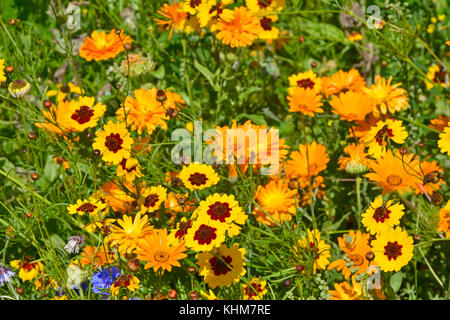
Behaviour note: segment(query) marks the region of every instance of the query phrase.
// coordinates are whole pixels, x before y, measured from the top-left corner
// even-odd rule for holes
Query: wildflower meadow
[[[450,121],[448,68],[450,49],[447,1],[257,0],[0,0],[0,300],[450,300]]]

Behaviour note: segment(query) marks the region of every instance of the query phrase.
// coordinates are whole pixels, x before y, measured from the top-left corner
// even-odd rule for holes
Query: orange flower
[[[350,173],[359,173],[366,170],[368,166],[368,162],[367,155],[365,151],[365,144],[349,144],[344,148],[344,152],[350,156],[348,157],[341,157],[338,163],[340,165],[339,170],[344,170]]]
[[[186,12],[181,11],[181,3],[174,3],[170,5],[165,3],[162,8],[156,12],[168,19],[169,20],[154,19],[157,23],[157,25],[165,26],[166,25],[170,27],[169,40],[170,40],[174,29],[178,29],[183,30],[185,22],[187,16]]]
[[[313,117],[315,112],[319,113],[323,113],[323,108],[319,108],[324,104],[321,101],[321,96],[317,94],[314,90],[307,88],[297,87],[293,87],[287,99],[290,107],[289,112],[300,112],[305,115]]]
[[[439,131],[441,132],[445,131],[443,130],[449,125],[446,125],[450,122],[450,118],[448,116],[440,115],[439,114],[438,118],[430,120],[430,124],[429,127]]]
[[[441,177],[443,173],[443,169],[438,165],[436,161],[428,162],[429,161],[424,161],[420,163],[420,172],[423,177],[422,181],[418,180],[414,186],[415,192],[417,194],[423,194],[425,190],[430,196],[435,190],[439,190],[441,188],[441,184],[445,184],[445,181]]]
[[[104,247],[99,247],[85,246],[81,254],[83,258],[79,259],[82,266],[89,265],[93,262],[94,268],[108,264],[114,262],[116,259],[114,252],[110,251],[106,253]]]
[[[258,36],[261,30],[259,19],[244,6],[234,8],[234,10],[225,9],[221,15],[216,26],[217,32],[216,37],[224,43],[233,47],[245,47],[251,45]]]
[[[324,77],[322,84],[322,90],[328,98],[331,94],[332,95],[347,91],[349,90],[357,92],[361,92],[365,86],[365,81],[357,69],[352,69],[347,72],[340,70],[336,73],[329,77]]]
[[[120,35],[116,34],[116,30],[111,30],[109,34],[103,31],[99,32],[95,31],[92,32],[91,37],[87,36],[79,50],[79,55],[88,61],[95,60],[95,61],[106,60],[113,58],[125,50],[124,46],[127,44],[131,44],[132,41],[130,37],[124,35],[123,30],[121,30]]]
[[[350,128],[349,131],[350,137],[352,137],[357,138],[361,143],[364,140],[367,134],[373,126],[374,128],[378,122],[383,119],[374,116],[372,112],[364,119],[360,121],[357,120],[353,122],[356,124]],[[388,119],[392,118],[388,114],[383,118]]]
[[[383,195],[387,193],[396,191],[400,194],[407,192],[411,192],[414,187],[417,180],[416,176],[418,171],[418,160],[414,159],[414,154],[405,155],[402,162],[402,157],[398,151],[397,152],[395,157],[389,149],[386,153],[382,158],[370,161],[369,166],[373,172],[365,174],[365,176],[372,181],[378,182],[378,186],[383,187]]]
[[[127,190],[127,192],[118,186],[120,184],[116,181],[111,181],[102,185],[99,190],[97,196],[106,201],[111,208],[115,211],[123,213],[130,213],[133,209],[132,203],[136,200],[128,194],[134,189],[130,183],[125,183],[124,185]]]
[[[346,93],[342,93],[338,96],[333,96],[330,104],[333,108],[332,112],[340,115],[342,120],[353,121],[358,120],[363,121],[366,115],[372,112],[375,106],[374,101],[367,95],[361,92],[356,92],[350,91]]]
[[[291,160],[288,160],[285,165],[286,175],[293,179],[300,177],[314,176],[327,168],[327,164],[330,160],[327,155],[325,146],[317,143],[314,141],[306,147],[302,144],[299,145],[299,151],[296,151],[291,154]]]

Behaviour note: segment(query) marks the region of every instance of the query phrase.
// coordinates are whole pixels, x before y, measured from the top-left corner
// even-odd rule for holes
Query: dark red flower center
[[[115,153],[119,150],[123,148],[122,147],[123,140],[118,133],[114,134],[115,133],[111,133],[108,137],[106,137],[105,145],[108,149],[109,150]]]
[[[272,1],[273,0],[258,0],[258,6],[261,8],[266,8],[271,5]]]
[[[127,172],[131,172],[135,170],[136,170],[136,166],[134,166],[128,169],[126,165],[127,161],[128,160],[124,158],[121,162],[120,164],[122,168],[122,170],[126,170]]]
[[[231,266],[232,258],[231,256],[221,256],[221,259],[217,258],[218,257],[213,257],[209,260],[211,267],[214,272],[215,276],[226,275],[229,271],[233,270],[228,266]]]
[[[385,251],[384,253],[388,258],[389,262],[392,259],[396,260],[401,254],[402,256],[402,252],[401,250],[403,246],[398,244],[398,242],[396,241],[394,242],[388,242],[386,246],[384,247]]]
[[[272,20],[270,18],[264,17],[261,19],[260,20],[260,24],[261,26],[264,30],[268,31],[272,30],[272,25],[271,27]]]
[[[219,15],[223,13],[223,9],[221,1],[220,3],[216,4],[218,5],[213,5],[210,10],[209,13],[210,14],[212,14],[215,10],[216,12],[216,17],[217,19]]]
[[[200,5],[202,2],[202,0],[190,0],[190,5],[192,8],[196,8],[195,7]]]
[[[217,229],[206,225],[202,224],[195,233],[194,238],[200,245],[206,244],[210,244],[212,240],[216,239],[217,235],[216,233]]]
[[[190,176],[188,180],[190,181],[192,185],[199,186],[206,184],[206,182],[208,179],[205,174],[203,174],[196,172]]]
[[[192,226],[192,222],[193,221],[189,220],[186,222],[180,222],[178,229],[175,234],[175,237],[179,239],[183,237],[186,233],[187,234],[188,229]]]
[[[445,83],[446,73],[445,71],[441,70],[437,72],[436,72],[433,80],[436,84],[440,84]]]
[[[382,145],[384,141],[386,141],[394,136],[392,130],[387,127],[387,125],[385,125],[382,129],[378,131],[375,137],[375,139],[380,146]]]
[[[310,78],[306,78],[308,79],[302,79],[297,81],[297,85],[302,88],[308,88],[313,89],[315,84]]]
[[[261,284],[251,283],[251,287],[250,285],[245,289],[244,294],[248,296],[249,298],[250,299],[257,296],[259,292],[262,292],[262,288]]]
[[[156,202],[159,200],[159,196],[156,194],[150,194],[145,198],[145,202],[144,203],[145,207],[151,207],[155,206]]]
[[[132,276],[130,275],[122,275],[118,277],[114,284],[114,287],[128,287],[130,284],[130,280],[131,282]]]
[[[81,106],[80,109],[77,110],[72,114],[71,119],[75,120],[76,121],[80,124],[83,124],[89,122],[94,114],[94,113],[93,109],[92,109],[87,106]]]
[[[231,213],[231,208],[230,208],[228,203],[222,203],[217,201],[213,204],[209,206],[207,213],[211,218],[213,220],[218,220],[221,222],[225,222],[226,218],[230,217]]]
[[[310,247],[309,249],[312,256],[316,261],[319,257],[319,254],[318,247],[315,246],[314,242],[310,242]]]
[[[76,211],[81,211],[85,213],[91,213],[98,207],[88,202],[87,203],[83,203],[81,206],[76,209]]]
[[[386,208],[382,206],[375,209],[373,216],[374,220],[377,222],[379,222],[384,223],[386,219],[389,219],[389,214],[392,212]]]

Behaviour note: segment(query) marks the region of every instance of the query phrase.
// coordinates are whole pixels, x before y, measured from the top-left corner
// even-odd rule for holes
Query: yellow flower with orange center
[[[340,119],[350,121],[363,121],[368,114],[372,112],[375,106],[375,101],[371,97],[364,93],[360,92],[349,91],[345,93],[340,93],[339,96],[334,95],[331,100],[330,103],[333,109],[332,112],[341,116]]]
[[[386,152],[388,144],[392,141],[398,144],[403,144],[408,136],[408,133],[402,125],[402,121],[398,120],[388,119],[385,121],[379,121],[376,126],[371,128],[365,137],[364,142],[368,147],[368,153],[376,159],[382,157]]]
[[[98,32],[97,30],[92,32],[91,36],[86,37],[84,41],[79,50],[79,55],[83,58],[88,61],[95,60],[95,61],[106,60],[113,58],[125,50],[125,45],[133,43],[129,36],[125,36],[123,30],[120,31],[120,34],[116,34],[116,30],[114,29],[107,34],[105,31]]]
[[[130,156],[131,147],[134,141],[127,129],[125,123],[121,122],[116,123],[109,121],[103,128],[102,130],[99,130],[95,133],[96,137],[92,146],[94,150],[99,150],[102,156],[102,158],[105,162],[109,162],[116,165],[120,164],[123,158],[129,158]]]

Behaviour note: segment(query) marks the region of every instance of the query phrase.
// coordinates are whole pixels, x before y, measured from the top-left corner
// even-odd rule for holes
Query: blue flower
[[[92,277],[91,283],[92,285],[92,290],[94,293],[105,294],[110,294],[108,293],[109,291],[111,286],[120,275],[120,272],[116,267],[112,266],[110,268],[106,268],[101,271],[95,273]]]
[[[8,268],[1,265],[0,266],[0,286],[2,286],[6,283],[9,283],[14,275],[15,277],[15,272],[11,271],[12,270]]]

